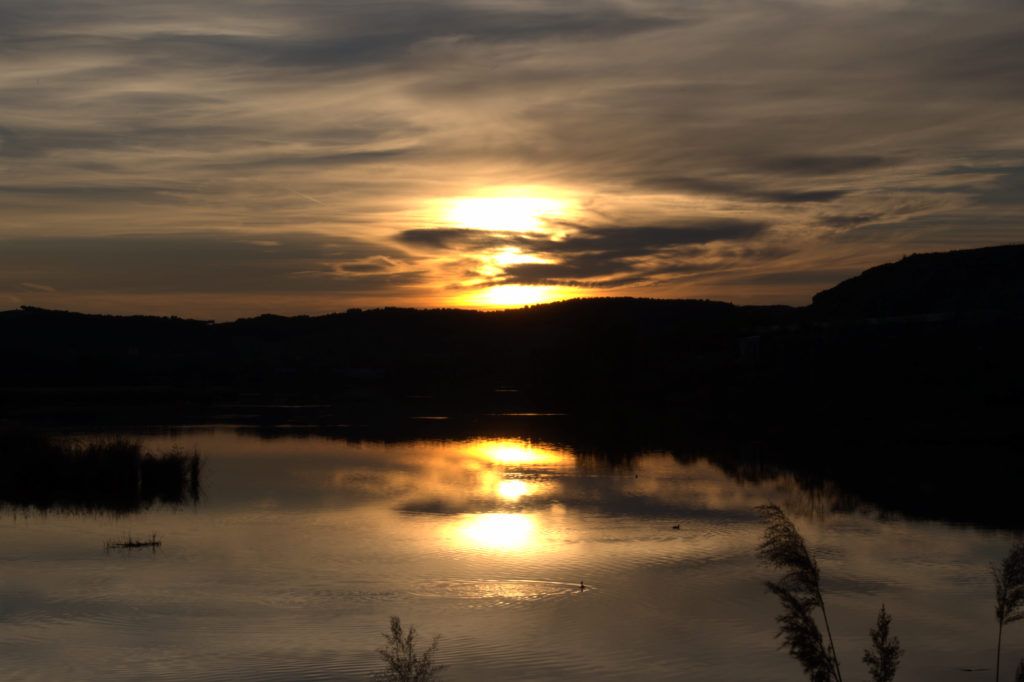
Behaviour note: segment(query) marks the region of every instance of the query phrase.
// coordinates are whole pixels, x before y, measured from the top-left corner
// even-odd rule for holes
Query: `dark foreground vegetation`
[[[839,657],[835,648],[821,587],[821,576],[817,561],[807,547],[803,538],[782,510],[773,504],[757,508],[766,524],[763,540],[757,553],[764,563],[785,572],[778,580],[765,582],[767,589],[779,599],[784,612],[777,617],[782,644],[801,665],[811,682],[843,682]],[[870,631],[872,647],[864,651],[863,661],[867,666],[874,682],[893,682],[903,652],[898,637],[890,637],[891,618],[882,605],[874,628]],[[825,629],[824,637],[815,616],[819,613]]]
[[[176,505],[198,502],[200,494],[201,459],[197,453],[189,454],[179,450],[156,454],[144,451],[138,442],[122,439],[113,439],[83,442],[54,438],[35,431],[13,428],[0,428],[0,505],[49,511],[130,513],[148,508],[157,503]]]
[[[158,539],[154,532],[149,538],[133,538],[130,533],[126,538],[118,540],[110,540],[105,543],[105,548],[108,552],[111,550],[130,550],[146,548],[152,549],[153,551],[162,546],[162,541]]]
[[[768,591],[778,597],[783,612],[776,618],[783,647],[798,661],[811,682],[844,682],[839,657],[834,644],[821,587],[821,575],[817,560],[792,522],[777,505],[768,505],[757,508],[765,523],[765,532],[757,553],[765,564],[785,572],[778,580],[765,582]],[[995,681],[1000,681],[1004,625],[1024,619],[1024,540],[1018,540],[1001,562],[991,567],[995,588],[998,631],[995,652]],[[898,638],[892,634],[892,618],[883,604],[878,614],[876,624],[869,631],[871,647],[864,649],[862,661],[866,666],[873,682],[894,682],[900,662],[905,653]],[[1015,682],[1024,682],[1024,659],[1020,659],[1016,671]],[[819,618],[824,627],[824,635],[819,625]]]
[[[384,669],[373,675],[373,679],[379,682],[437,682],[440,678],[440,674],[447,666],[439,663],[437,659],[441,636],[437,634],[426,649],[420,650],[415,625],[404,628],[399,617],[391,616],[389,630],[382,634],[386,644],[377,650],[377,654],[384,664]]]

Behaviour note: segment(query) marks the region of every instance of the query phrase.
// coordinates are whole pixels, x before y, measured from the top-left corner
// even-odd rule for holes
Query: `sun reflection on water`
[[[472,551],[482,550],[504,552],[520,552],[530,549],[537,549],[538,532],[536,519],[532,515],[516,513],[486,513],[463,516],[444,532],[451,543],[460,548]]]
[[[535,445],[529,442],[509,439],[483,440],[472,444],[467,450],[470,455],[489,463],[508,466],[517,466],[542,465],[546,466],[559,465],[572,465],[572,458],[569,453],[551,448]]]
[[[496,492],[499,497],[508,501],[514,502],[525,496],[534,494],[536,490],[539,486],[535,483],[524,481],[520,479],[503,479],[496,485]]]

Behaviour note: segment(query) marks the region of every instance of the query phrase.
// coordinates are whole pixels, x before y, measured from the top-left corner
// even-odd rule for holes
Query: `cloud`
[[[848,228],[855,227],[878,220],[883,215],[878,213],[863,213],[865,214],[845,215],[823,215],[820,219],[821,224],[834,228]]]
[[[641,188],[676,193],[686,193],[707,194],[736,199],[773,203],[805,203],[833,201],[847,194],[847,190],[841,189],[813,190],[808,191],[775,189],[760,189],[752,185],[758,181],[724,180],[710,178],[682,177],[656,177],[639,179],[636,184]]]
[[[51,286],[29,282],[23,282],[19,285],[27,291],[51,293],[56,292],[55,288]]]
[[[31,255],[26,266],[0,254],[21,275],[4,275],[4,288],[38,281],[69,295],[83,287],[176,292],[183,313],[203,294],[292,295],[331,290],[342,307],[358,293],[401,303],[441,303],[468,268],[480,283],[559,283],[634,292],[744,299],[745,291],[716,285],[739,270],[770,273],[780,259],[788,268],[821,271],[884,261],[906,252],[1019,241],[1024,233],[1024,146],[1019,131],[1024,115],[1024,4],[1009,0],[834,2],[830,0],[690,0],[679,4],[644,0],[578,0],[570,9],[555,0],[408,0],[392,3],[270,0],[263,2],[11,0],[0,5],[0,36],[7,66],[0,77],[0,240]],[[559,238],[455,230],[429,209],[433,201],[521,184],[574,196],[579,226],[551,224]],[[539,260],[483,271],[475,252],[514,248]],[[295,249],[326,234],[344,236],[346,248],[296,256]],[[196,276],[170,266],[155,244],[190,252]],[[726,221],[715,225],[716,239],[696,228],[707,217],[768,228],[729,232]],[[810,288],[796,281],[775,290],[787,301],[807,297]],[[282,247],[264,254],[243,237],[282,240]],[[103,260],[92,244],[126,257]],[[27,245],[46,237],[49,251]],[[84,251],[77,259],[67,254],[72,243]]]
[[[845,156],[791,156],[766,159],[759,162],[758,167],[770,172],[790,175],[815,177],[841,174],[875,169],[893,164],[892,161],[880,156],[868,155],[849,155]]]
[[[682,272],[665,266],[666,261],[678,265],[690,259],[705,259],[715,251],[710,246],[752,239],[765,233],[768,227],[765,223],[733,219],[703,219],[671,225],[633,226],[597,226],[571,225],[573,232],[563,235],[539,233],[501,232],[468,229],[414,229],[401,232],[395,237],[400,243],[459,254],[469,251],[512,249],[550,262],[515,262],[502,266],[500,273],[488,275],[473,286],[486,286],[504,284],[565,286],[587,288],[616,288],[653,282],[656,275]]]
[[[245,235],[226,233],[189,233],[154,235],[120,235],[93,237],[0,238],[0,290],[81,293],[113,292],[141,294],[250,293],[347,294],[371,292],[382,295],[399,295],[403,288],[421,284],[425,274],[403,261],[404,254],[397,249],[343,237],[304,233],[284,233],[253,241]],[[45,285],[30,282],[43,281]]]

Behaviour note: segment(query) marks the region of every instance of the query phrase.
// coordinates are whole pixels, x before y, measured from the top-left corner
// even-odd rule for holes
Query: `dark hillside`
[[[271,405],[323,404],[361,421],[382,414],[427,415],[502,411],[659,412],[674,419],[756,434],[805,432],[904,431],[927,435],[954,428],[970,434],[1017,434],[1007,416],[1024,406],[1024,304],[1024,246],[913,256],[869,271],[818,295],[810,308],[748,307],[713,301],[613,298],[576,300],[498,312],[388,308],[310,317],[263,316],[221,324],[172,318],[100,316],[28,308],[0,313],[0,411],[57,416],[90,409],[96,420],[152,406],[200,411],[213,404],[242,404],[230,418],[244,419]]]
[[[934,313],[994,311],[1024,312],[1024,245],[1010,245],[971,250],[911,255],[897,262],[877,266],[814,296],[812,307],[816,314],[825,317],[860,318],[903,316]]]

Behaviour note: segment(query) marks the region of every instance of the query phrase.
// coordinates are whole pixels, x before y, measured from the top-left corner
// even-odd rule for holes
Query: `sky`
[[[607,0],[295,1],[3,0],[0,17],[0,310],[25,305],[93,312],[169,314],[220,320],[265,313],[298,314],[383,306],[494,308],[583,296],[707,298],[744,303],[808,303],[812,294],[876,264],[914,253],[1022,242],[1024,223],[1024,3],[1020,0]]]

